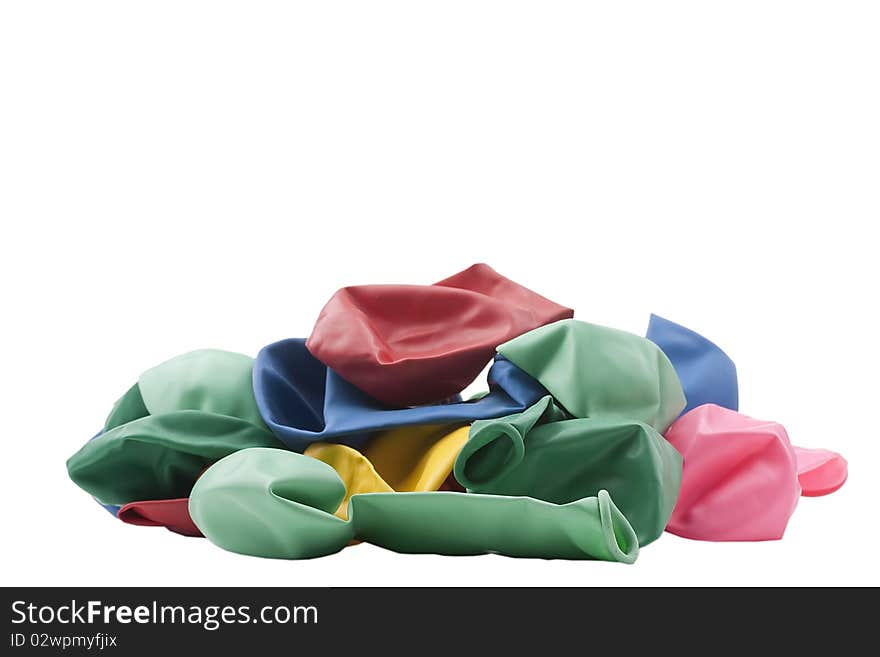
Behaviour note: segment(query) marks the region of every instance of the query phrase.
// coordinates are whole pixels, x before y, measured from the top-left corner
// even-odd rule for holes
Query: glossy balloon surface
[[[539,326],[573,315],[573,310],[559,305],[504,277],[485,264],[478,264],[433,285],[371,285],[347,287],[335,293],[322,310],[306,344],[310,352],[344,379],[377,400],[391,406],[407,406],[431,403],[453,396],[470,384],[492,357],[497,345]]]

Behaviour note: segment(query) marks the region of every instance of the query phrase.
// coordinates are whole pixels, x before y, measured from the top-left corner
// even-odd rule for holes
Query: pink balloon
[[[795,453],[784,427],[777,423],[758,420],[713,404],[706,404],[692,410],[679,418],[667,431],[666,438],[683,456],[682,484],[677,502],[666,531],[688,538],[715,541],[755,541],[781,539],[801,493]]]
[[[797,461],[797,472],[803,496],[820,496],[829,494],[840,488],[846,480],[848,475],[848,465],[846,459],[838,453],[823,449],[809,449],[795,446],[794,449]]]

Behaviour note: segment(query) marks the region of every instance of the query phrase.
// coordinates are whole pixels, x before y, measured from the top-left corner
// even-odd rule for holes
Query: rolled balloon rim
[[[804,452],[823,452],[822,458],[802,469],[799,464],[797,475],[803,497],[819,497],[828,495],[837,491],[845,484],[848,478],[848,461],[841,454],[828,450],[803,448],[795,446],[794,449],[797,456]]]
[[[523,438],[519,431],[510,423],[499,421],[492,421],[491,423],[472,429],[468,440],[462,448],[453,466],[453,473],[456,480],[466,488],[474,488],[503,476],[511,471],[523,460],[525,453],[525,447]],[[507,439],[508,445],[505,455],[505,459],[502,465],[485,477],[475,477],[467,472],[471,459],[476,453],[501,439]]]
[[[602,525],[607,547],[618,562],[628,564],[634,564],[639,554],[639,542],[634,529],[629,521],[614,503],[607,490],[601,489],[597,495],[600,519]],[[627,552],[620,548],[620,543],[621,538],[626,542]],[[618,533],[618,529],[622,531],[622,535]]]

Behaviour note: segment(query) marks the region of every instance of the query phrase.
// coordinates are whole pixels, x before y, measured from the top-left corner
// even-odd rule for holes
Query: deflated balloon
[[[580,418],[614,418],[634,420],[648,424],[662,434],[686,405],[684,393],[673,366],[657,345],[646,339],[627,332],[574,320],[565,320],[536,329],[499,346],[498,352],[541,383],[572,416]]]
[[[468,426],[454,429],[429,425],[403,428],[381,433],[367,443],[362,453],[346,445],[323,443],[314,443],[306,449],[305,454],[322,461],[333,467],[345,484],[346,494],[336,511],[336,515],[347,520],[348,500],[354,495],[373,492],[414,492],[439,490],[444,484],[452,471],[456,456],[467,440]]]
[[[738,388],[736,367],[731,359],[717,346],[709,340],[689,329],[658,316],[651,314],[646,338],[657,344],[670,360],[680,380],[687,402],[684,412],[705,404],[714,404],[733,410],[738,410]]]
[[[175,499],[143,501],[126,504],[119,511],[118,516],[124,523],[143,526],[160,526],[182,535],[198,537],[203,536],[189,516],[188,507],[188,498],[179,498]]]
[[[444,554],[476,554],[494,552],[511,556],[582,559],[599,559],[632,563],[638,554],[638,541],[631,527],[604,490],[597,496],[560,506],[532,499],[461,493],[374,493],[353,495],[349,505],[348,522],[333,514],[346,493],[344,483],[329,464],[292,452],[258,448],[234,453],[210,467],[194,486],[190,500],[190,515],[206,537],[224,549],[256,556],[297,559],[315,557],[339,551],[356,538],[402,552],[428,552]]]
[[[493,553],[514,557],[569,559],[587,559],[633,563],[638,555],[638,540],[625,516],[617,509],[607,491],[601,490],[597,496],[557,505],[527,497],[511,497],[452,492],[375,494],[358,495],[352,498],[350,508],[358,537],[362,540],[400,553],[433,553],[449,555],[470,555]]]
[[[471,383],[492,357],[497,345],[539,326],[573,316],[573,310],[559,305],[502,276],[485,264],[477,264],[449,278],[429,286],[403,285],[371,285],[347,287],[337,291],[323,309],[306,344],[312,354],[344,379],[386,405],[407,406],[437,402],[455,395]]]
[[[314,443],[305,450],[305,455],[318,460],[332,467],[344,484],[345,494],[333,514],[344,520],[348,520],[349,499],[354,495],[375,492],[394,492],[393,488],[378,474],[370,461],[362,454],[356,450],[345,445],[324,443]]]
[[[108,512],[116,518],[121,507],[118,505],[114,505],[104,504],[97,500],[96,500],[99,504],[101,506]]]
[[[69,475],[74,482],[104,504],[124,505],[130,502],[182,498],[186,497],[195,479],[211,463],[239,449],[250,447],[283,447],[259,418],[250,381],[253,360],[245,356],[213,350],[204,350],[183,355],[148,371],[114,406],[105,424],[104,431],[85,445],[67,461]]]
[[[478,400],[443,403],[411,408],[390,408],[350,384],[309,354],[303,339],[288,339],[267,346],[259,353],[254,365],[253,383],[257,406],[266,424],[291,449],[302,452],[313,442],[340,442],[359,448],[377,431],[416,425],[466,423],[479,419],[498,417],[524,410],[548,393],[542,386],[506,359],[497,358],[488,374],[490,392]]]
[[[143,373],[137,382],[145,405],[151,415],[182,410],[197,410],[202,412],[235,417],[260,427],[264,427],[252,390],[252,382],[254,359],[246,355],[218,350],[198,350],[174,358]]]
[[[211,463],[237,450],[249,447],[284,447],[270,432],[237,418],[188,410],[147,417],[132,421],[108,431],[84,446],[68,462],[68,473],[74,482],[102,502],[122,505],[132,501],[186,497],[197,477]]]
[[[698,407],[679,418],[666,433],[667,440],[683,455],[683,469],[680,493],[667,530],[686,538],[717,541],[753,541],[779,539],[783,536],[788,520],[795,508],[801,492],[798,481],[796,456],[784,427],[777,423],[757,420],[720,406],[710,404]]]
[[[468,442],[461,450],[454,466],[455,478],[471,492],[513,496],[523,495],[562,505],[607,490],[636,533],[641,547],[662,535],[674,507],[681,480],[681,457],[675,449],[649,425],[637,421],[606,418],[572,419],[554,404],[551,397],[547,397],[525,412],[500,419],[476,422],[471,428]]]
[[[192,488],[189,504],[190,515],[204,536],[223,549],[246,555],[291,559],[311,558],[338,552],[354,538],[353,525],[333,515],[346,494],[345,485],[330,465],[301,454],[273,449],[257,448],[237,452],[217,462],[202,475]]]
[[[452,472],[455,461],[463,445],[467,442],[469,426],[457,427],[424,425],[393,430],[379,433],[364,446],[364,453],[384,480],[388,482],[395,491],[412,492],[436,490],[441,488]]]

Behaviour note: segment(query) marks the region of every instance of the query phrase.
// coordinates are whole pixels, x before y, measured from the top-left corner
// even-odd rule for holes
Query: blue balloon
[[[651,314],[646,337],[659,346],[671,362],[679,378],[687,400],[683,414],[700,405],[712,403],[735,411],[738,410],[738,384],[735,364],[720,348],[706,338],[687,328],[658,316]]]
[[[376,431],[414,425],[468,423],[476,420],[496,418],[523,411],[549,393],[533,378],[501,356],[497,356],[488,374],[489,393],[478,399],[463,401],[458,398],[442,403],[414,407],[396,408],[386,406],[346,381],[314,357],[306,348],[304,339],[286,339],[262,348],[256,359],[253,371],[254,394],[261,416],[273,433],[291,449],[302,453],[312,442],[325,441],[359,447]]]
[[[96,500],[100,506],[101,506],[115,517],[117,517],[118,513],[122,506],[115,505],[105,504],[97,500]]]

